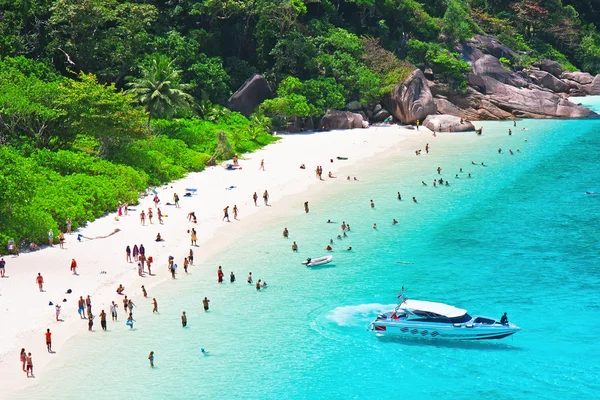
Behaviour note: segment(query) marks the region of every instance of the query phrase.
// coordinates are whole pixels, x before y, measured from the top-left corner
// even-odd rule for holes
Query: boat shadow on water
[[[526,349],[506,342],[501,342],[494,340],[436,340],[406,337],[384,336],[379,336],[378,339],[383,343],[394,343],[409,346],[427,346],[443,348],[449,348],[471,350],[509,351],[522,351]]]
[[[322,269],[335,268],[336,266],[337,265],[330,263],[326,263],[328,264],[324,264],[315,266],[311,266],[307,267],[307,269],[312,270],[318,270]]]

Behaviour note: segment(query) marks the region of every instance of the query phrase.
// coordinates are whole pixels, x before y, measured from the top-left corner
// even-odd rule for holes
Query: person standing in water
[[[209,304],[210,300],[205,297],[202,301],[204,309],[205,312],[209,310]]]
[[[234,283],[236,279],[234,274],[232,270],[230,273],[230,283]]]
[[[292,250],[293,252],[297,252],[298,251],[298,247],[295,241],[292,244]]]
[[[158,306],[157,301],[154,297],[153,299],[153,303],[152,301],[153,307],[153,308],[152,312],[154,313],[158,313]]]
[[[148,357],[148,358],[151,368],[154,368],[154,353],[155,352],[151,351]]]
[[[250,284],[252,284],[253,281],[252,276],[252,272],[249,272],[248,279],[247,277],[247,282]]]
[[[223,280],[224,274],[222,270],[222,268],[220,265],[218,268],[218,283],[223,283]]]
[[[112,303],[110,306],[111,317],[113,321],[116,321],[118,316],[117,314],[119,312],[117,311],[118,307],[113,300]]]
[[[284,228],[283,232],[283,236],[284,238],[288,238],[289,236],[289,232],[287,228],[288,227]]]
[[[187,325],[187,318],[186,313],[187,312],[183,311],[181,317],[182,327],[184,327],[184,329]]]

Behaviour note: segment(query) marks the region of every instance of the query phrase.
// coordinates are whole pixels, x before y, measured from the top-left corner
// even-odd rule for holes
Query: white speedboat
[[[313,258],[309,258],[303,262],[301,263],[309,267],[317,266],[329,263],[333,260],[333,256],[323,256],[321,257]]]
[[[371,324],[371,328],[379,336],[388,335],[437,339],[467,340],[500,339],[511,335],[519,331],[519,327],[507,321],[504,324],[492,318],[477,316],[470,316],[466,310],[441,303],[416,300],[405,300],[393,310],[381,314]]]

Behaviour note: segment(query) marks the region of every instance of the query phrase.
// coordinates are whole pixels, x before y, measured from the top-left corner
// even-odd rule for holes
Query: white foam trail
[[[392,310],[397,304],[389,304],[371,303],[369,304],[364,304],[352,306],[344,306],[338,307],[328,313],[326,318],[341,326],[362,326],[367,321],[369,321],[382,312]]]

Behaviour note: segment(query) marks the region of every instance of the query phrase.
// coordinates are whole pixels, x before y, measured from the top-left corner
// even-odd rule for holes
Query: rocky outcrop
[[[385,99],[387,108],[393,116],[405,124],[413,124],[418,120],[423,121],[427,115],[436,113],[435,103],[431,92],[422,71],[417,69],[403,82],[395,85],[390,96]]]
[[[347,129],[362,128],[364,119],[361,114],[354,113],[346,111],[328,110],[326,114],[322,117],[320,123],[322,129],[330,130],[339,129]]]
[[[528,86],[529,82],[519,75],[503,67],[498,58],[490,55],[485,55],[472,64],[472,73],[477,76],[482,77],[488,77],[505,84],[517,87],[523,87]]]
[[[553,75],[548,72],[542,71],[530,71],[529,78],[536,84],[544,88],[546,88],[556,93],[569,93],[570,89],[571,89],[569,85],[562,81],[558,79]]]
[[[555,77],[560,77],[562,73],[562,68],[560,64],[558,62],[547,59],[545,59],[540,62],[540,69],[551,74]]]
[[[471,39],[467,41],[467,47],[470,48],[469,57],[470,61],[474,62],[486,53],[498,59],[503,58],[514,60],[516,56],[516,53],[508,47],[503,44],[494,36],[486,36],[477,34]],[[475,49],[479,50],[479,52],[473,50]]]
[[[596,75],[590,85],[586,89],[587,93],[590,95],[600,95],[600,74]]]
[[[250,116],[261,103],[265,100],[273,97],[273,93],[271,87],[264,77],[258,74],[253,74],[228,100],[228,108],[233,111],[237,111],[246,116]]]
[[[566,80],[573,81],[581,85],[587,85],[591,84],[594,78],[591,74],[582,72],[571,72],[567,73],[563,73],[560,77],[561,79]]]
[[[475,131],[475,127],[473,125],[470,121],[466,121],[462,118],[452,115],[441,114],[443,115],[428,115],[423,124],[424,126],[433,131],[438,132],[456,132]]]

